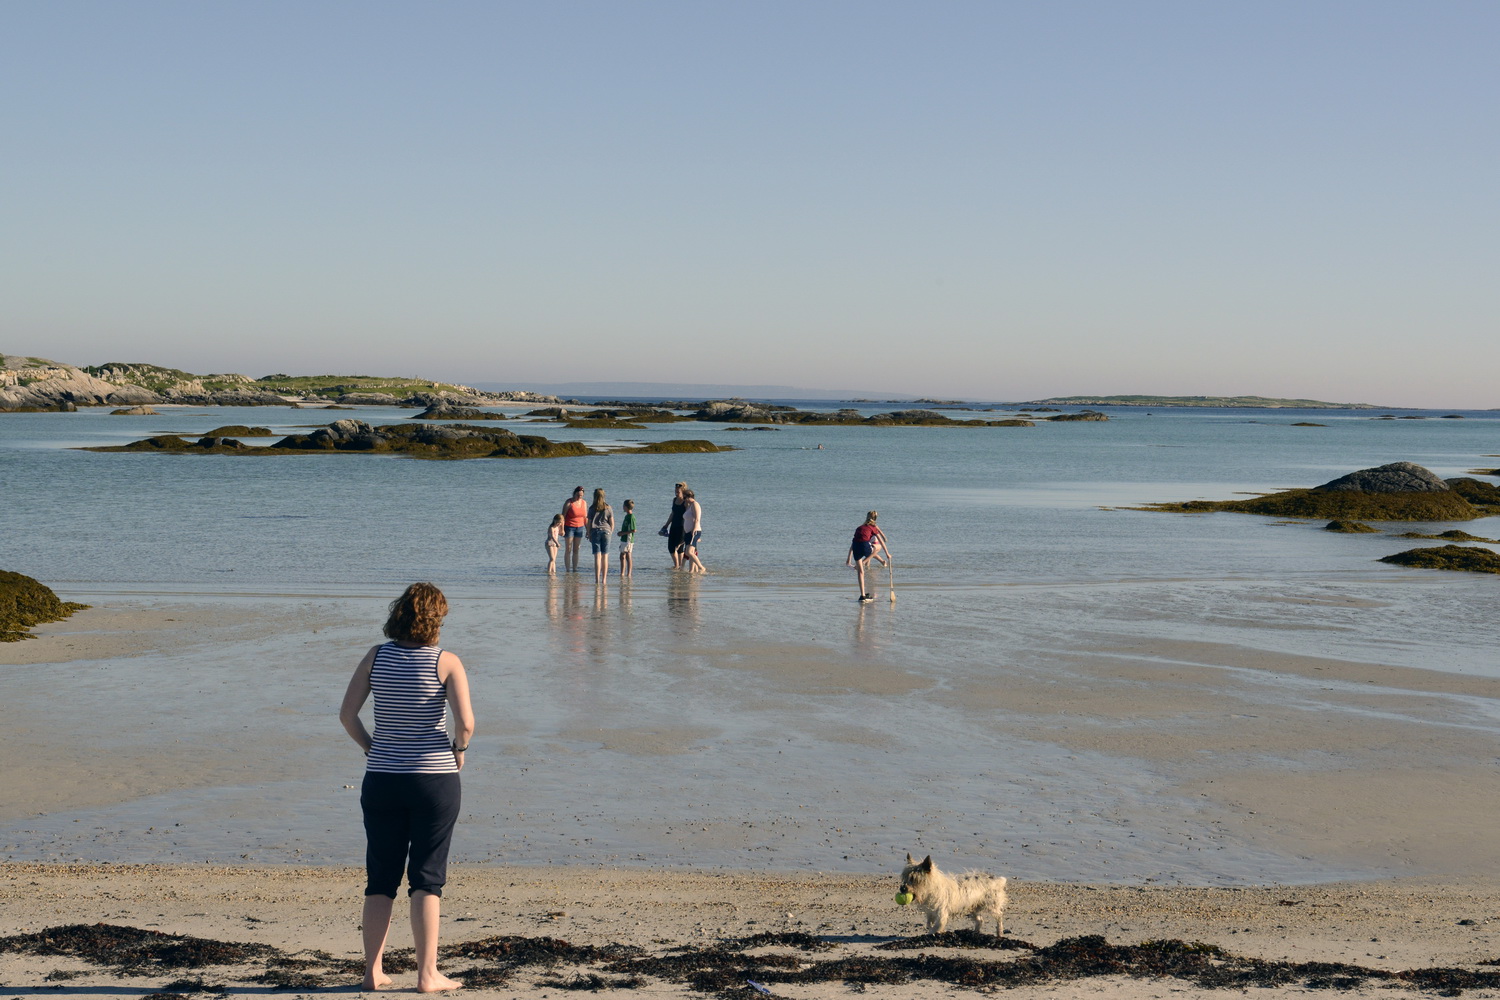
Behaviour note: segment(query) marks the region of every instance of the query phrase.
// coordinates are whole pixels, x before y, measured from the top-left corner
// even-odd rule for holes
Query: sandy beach
[[[1166,773],[1199,804],[1193,830],[1162,850],[1260,850],[1387,873],[1355,881],[1201,885],[1134,875],[1079,884],[999,870],[1013,879],[1004,946],[967,935],[924,941],[920,914],[893,903],[899,855],[861,871],[796,871],[696,864],[460,864],[453,870],[445,910],[445,969],[474,983],[465,996],[562,996],[580,988],[618,996],[760,995],[747,979],[782,997],[920,997],[1005,989],[1017,996],[1280,996],[1333,988],[1348,996],[1391,996],[1391,990],[1498,997],[1500,890],[1488,877],[1500,855],[1490,832],[1496,808],[1489,713],[1500,684],[1491,678],[1166,640],[1079,645],[1059,685],[1057,654],[1046,673],[1012,663],[1002,703],[1019,725],[1076,752],[1125,755]],[[31,842],[10,843],[0,874],[0,983],[10,996],[135,997],[167,993],[354,992],[360,871],[345,865],[91,864],[86,851],[127,834],[112,830],[69,842],[80,863],[43,863]],[[189,663],[206,648],[260,650],[287,628],[289,608],[143,597],[107,602],[0,650],[9,695],[0,706],[10,760],[24,756],[36,766],[5,768],[1,800],[14,837],[29,836],[15,821],[43,821],[98,806],[293,770],[284,751],[227,727],[211,740],[184,721],[169,736],[147,733],[114,686],[158,659]],[[716,654],[793,688],[862,686],[895,698],[921,682],[901,667],[859,664],[778,645],[731,646]],[[311,657],[347,647],[365,629],[365,602],[330,602],[298,610],[294,630]],[[331,721],[279,689],[258,704],[244,689],[208,695],[244,697],[246,718],[307,719],[308,734],[288,729],[290,746],[339,745]],[[618,751],[660,760],[662,735],[623,729],[609,738]],[[1310,751],[1337,761],[1323,771],[1277,768],[1267,749],[1287,758]],[[1324,710],[1265,696],[1270,685],[1304,685]],[[974,705],[995,693],[974,685],[933,695]],[[59,703],[50,688],[71,680],[93,695]],[[1071,848],[1080,866],[1112,845],[1079,843]],[[1145,832],[1151,802],[1121,821]],[[400,907],[392,947],[410,945]],[[116,699],[117,713],[99,713],[93,699]],[[1056,865],[1063,844],[1036,845]],[[245,950],[207,942],[269,946]]]
[[[918,913],[894,904],[895,876],[634,870],[597,868],[460,866],[453,871],[445,901],[444,968],[477,984],[462,993],[477,997],[566,996],[579,989],[617,997],[759,996],[744,980],[756,980],[780,998],[929,997],[1000,990],[1013,997],[1115,996],[1129,998],[1243,995],[1269,998],[1327,991],[1350,997],[1433,995],[1500,996],[1500,969],[1486,963],[1500,957],[1500,893],[1495,886],[1407,882],[1234,889],[1017,883],[1012,886],[1004,948],[959,932],[946,941],[914,939],[925,931]],[[101,866],[6,863],[0,871],[0,985],[13,996],[137,997],[154,994],[357,994],[357,912],[362,872],[346,867]],[[160,955],[125,969],[61,950],[104,937],[105,927],[54,936],[52,954],[37,954],[37,932],[82,923],[274,948],[196,967],[195,943],[157,939]],[[1110,962],[1141,961],[1142,949],[1109,949],[1174,939],[1223,949],[1206,962],[1207,971],[1230,969],[1238,979],[1221,987],[1202,985],[1203,967],[1111,973]],[[409,947],[409,933],[399,909],[391,947]],[[397,973],[394,989],[411,992],[414,973]],[[1001,967],[1029,962],[1027,975],[1008,977]]]

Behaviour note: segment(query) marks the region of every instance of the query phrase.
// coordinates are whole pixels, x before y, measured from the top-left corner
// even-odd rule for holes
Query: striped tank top
[[[444,773],[458,771],[447,730],[446,686],[438,679],[437,665],[442,651],[438,646],[407,647],[388,641],[378,648],[370,672],[375,727],[367,763],[367,771],[390,773]]]

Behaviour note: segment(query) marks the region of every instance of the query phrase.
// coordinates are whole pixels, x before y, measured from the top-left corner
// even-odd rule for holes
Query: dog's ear
[[[933,862],[931,856],[928,854],[920,866],[920,868],[924,871],[930,872],[933,868]]]
[[[915,864],[915,861],[911,854],[907,852],[906,857],[906,864],[911,865]]]

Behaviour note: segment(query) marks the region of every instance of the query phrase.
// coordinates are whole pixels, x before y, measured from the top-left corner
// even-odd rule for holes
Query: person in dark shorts
[[[687,487],[687,483],[679,482],[674,485],[674,496],[668,520],[664,524],[661,532],[666,536],[669,553],[672,558],[672,566],[674,570],[681,568],[683,563],[683,520],[687,507],[683,494]]]
[[[367,880],[362,917],[362,932],[366,966],[362,988],[368,992],[388,986],[392,980],[383,972],[383,959],[397,892],[405,868],[417,965],[417,991],[434,992],[461,988],[462,984],[437,972],[437,957],[441,895],[446,882],[449,845],[462,800],[459,776],[475,726],[466,673],[458,657],[436,645],[448,605],[442,592],[431,583],[414,583],[392,603],[383,631],[390,641],[369,650],[354,670],[341,706],[340,719],[346,731],[366,753],[367,767],[360,799],[367,839]],[[360,710],[373,695],[374,734],[361,721]],[[447,734],[451,711],[454,733]]]
[[[845,563],[857,570],[859,593],[859,599],[863,604],[874,600],[873,595],[866,589],[866,570],[872,557],[889,566],[889,553],[886,546],[885,537],[877,525],[878,511],[869,511],[863,524],[855,531]]]

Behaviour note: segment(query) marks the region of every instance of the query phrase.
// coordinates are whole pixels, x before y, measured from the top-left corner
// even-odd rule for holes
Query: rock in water
[[[1410,567],[1468,571],[1500,574],[1500,555],[1488,549],[1468,546],[1446,545],[1414,549],[1384,557],[1378,561]]]
[[[1314,488],[1319,491],[1338,492],[1358,492],[1384,494],[1420,492],[1441,492],[1450,490],[1450,486],[1442,479],[1425,468],[1410,462],[1398,462],[1354,472]]]
[[[61,620],[89,606],[72,602],[63,602],[47,587],[31,577],[18,573],[0,570],[0,641],[14,641],[29,638],[28,630],[31,626]]]

